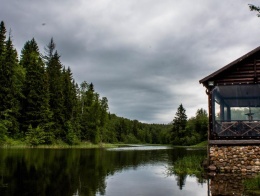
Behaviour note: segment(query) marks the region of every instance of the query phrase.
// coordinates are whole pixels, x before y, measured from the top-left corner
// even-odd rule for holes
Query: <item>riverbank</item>
[[[48,148],[52,149],[67,148],[84,148],[88,149],[93,148],[114,148],[132,145],[135,145],[133,144],[115,143],[116,144],[108,143],[101,143],[95,144],[88,141],[84,141],[79,143],[76,145],[70,145],[62,141],[57,141],[56,143],[47,145],[41,145],[33,146],[29,145],[25,142],[20,140],[8,139],[8,140],[1,144],[0,147],[1,148]],[[190,146],[174,146],[172,147],[191,148],[197,148],[206,147],[207,145],[207,141],[205,141],[198,144]],[[137,144],[140,145],[147,145],[151,146],[162,145],[171,146],[173,145],[161,144]]]
[[[20,140],[8,139],[8,140],[1,144],[0,147],[1,148],[48,148],[52,149],[65,148],[87,148],[85,149],[94,148],[113,148],[118,147],[126,144],[120,144],[102,143],[94,144],[90,142],[86,141],[87,142],[80,142],[79,144],[75,145],[70,145],[62,141],[57,141],[56,143],[47,145],[39,145],[35,146],[29,145],[25,142]]]

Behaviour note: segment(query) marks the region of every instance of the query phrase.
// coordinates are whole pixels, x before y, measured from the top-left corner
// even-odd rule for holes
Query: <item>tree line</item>
[[[52,38],[44,50],[44,54],[40,53],[38,45],[34,38],[24,44],[20,57],[18,59],[18,54],[12,42],[11,36],[6,36],[6,29],[3,20],[0,24],[0,143],[4,143],[10,139],[21,140],[31,145],[48,144],[53,144],[59,142],[64,142],[71,145],[78,144],[83,141],[88,141],[94,143],[106,142],[109,143],[145,143],[189,145],[205,140],[206,136],[207,116],[206,112],[202,109],[198,110],[195,118],[187,119],[183,106],[179,107],[172,124],[150,124],[142,123],[137,120],[131,120],[121,117],[109,113],[108,99],[99,95],[94,88],[94,84],[85,81],[78,85],[75,81],[71,69],[62,65],[54,40]]]

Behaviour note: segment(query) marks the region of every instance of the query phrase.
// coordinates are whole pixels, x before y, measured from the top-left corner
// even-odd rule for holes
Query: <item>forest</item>
[[[66,67],[61,63],[59,54],[55,47],[55,43],[52,38],[44,49],[44,54],[41,54],[39,48],[35,39],[33,38],[25,43],[19,58],[18,54],[13,44],[11,35],[7,36],[5,25],[3,20],[0,24],[0,145],[5,145],[16,140],[21,141],[31,146],[57,144],[61,142],[71,145],[76,145],[82,142],[101,143],[136,143],[159,144],[188,145],[196,144],[207,139],[207,129],[208,121],[207,112],[203,109],[198,109],[194,117],[187,119],[185,108],[180,103],[172,122],[168,124],[149,124],[140,122],[137,120],[131,120],[111,114],[109,111],[108,99],[99,95],[95,90],[93,83],[84,81],[80,84],[76,83],[70,67]]]

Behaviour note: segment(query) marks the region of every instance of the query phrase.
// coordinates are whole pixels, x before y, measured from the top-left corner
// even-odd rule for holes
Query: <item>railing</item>
[[[215,123],[213,129],[213,133],[210,134],[211,139],[256,139],[260,138],[260,121],[244,121],[238,120],[240,121],[215,121]]]

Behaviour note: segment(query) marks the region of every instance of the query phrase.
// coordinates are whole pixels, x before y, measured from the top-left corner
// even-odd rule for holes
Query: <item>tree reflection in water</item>
[[[206,150],[198,151],[191,151],[184,149],[166,149],[157,149],[151,150],[147,149],[135,150],[116,150],[94,149],[0,149],[0,195],[65,195],[82,195],[93,196],[97,194],[106,195],[108,177],[127,171],[133,171],[147,167],[145,171],[150,173],[149,166],[160,164],[160,167],[165,167],[165,165],[172,165],[181,157],[195,154],[205,154]],[[180,175],[175,174],[180,191],[184,187],[187,176],[182,174]],[[200,183],[205,182],[200,179],[196,180]],[[163,184],[161,188],[163,190],[165,188]],[[162,179],[166,177],[164,173]],[[169,185],[170,189],[173,186]],[[158,185],[159,181],[155,183]]]

